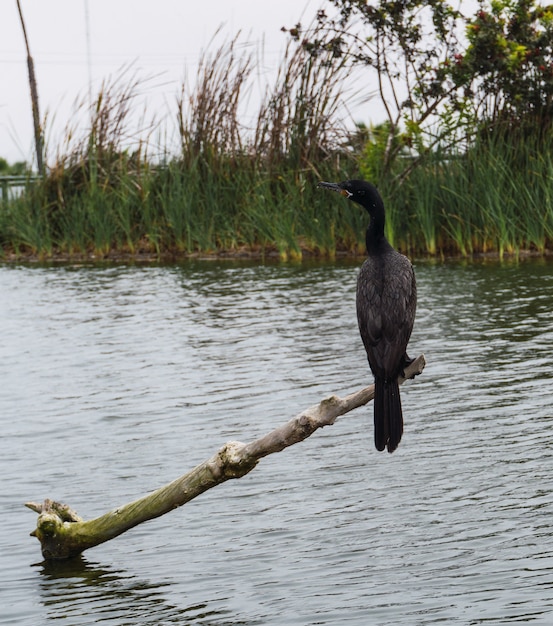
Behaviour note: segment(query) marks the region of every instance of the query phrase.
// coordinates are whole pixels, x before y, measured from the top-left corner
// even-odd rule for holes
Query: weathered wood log
[[[248,444],[232,441],[226,443],[215,455],[176,480],[137,500],[117,508],[95,519],[86,521],[79,517],[69,506],[46,499],[43,504],[28,502],[26,506],[39,514],[36,528],[31,534],[39,539],[43,556],[48,560],[61,560],[77,556],[87,549],[112,539],[139,524],[162,515],[186,503],[207,490],[230,479],[239,478],[251,471],[261,458],[284,449],[307,438],[320,428],[334,423],[337,417],[366,404],[374,397],[374,384],[343,398],[333,395],[304,411],[286,423],[264,436]],[[423,371],[425,364],[424,355],[420,355],[405,371],[406,378],[412,378]]]

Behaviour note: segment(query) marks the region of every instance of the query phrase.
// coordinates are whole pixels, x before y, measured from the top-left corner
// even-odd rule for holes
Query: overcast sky
[[[42,116],[47,110],[55,119],[54,128],[64,127],[76,97],[86,97],[91,74],[93,93],[97,91],[102,80],[116,73],[123,65],[132,62],[139,75],[144,77],[155,76],[147,85],[148,111],[163,113],[167,103],[173,104],[186,72],[193,74],[202,49],[206,48],[219,26],[223,25],[223,32],[218,41],[230,38],[240,30],[243,34],[242,41],[263,46],[263,64],[256,70],[267,74],[281,62],[287,36],[279,30],[283,26],[291,26],[299,20],[309,23],[320,6],[330,6],[327,0],[147,0],[21,0],[32,55],[34,59]],[[25,47],[15,0],[3,0],[0,16],[0,156],[11,162],[22,160],[33,161],[33,133]],[[90,45],[87,45],[87,6]],[[55,143],[58,137],[50,137],[50,143]]]

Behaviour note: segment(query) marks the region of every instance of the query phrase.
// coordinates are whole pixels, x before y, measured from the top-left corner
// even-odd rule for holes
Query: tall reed
[[[389,217],[395,229],[394,236],[396,245],[415,254],[460,254],[464,256],[493,252],[501,256],[519,254],[521,250],[533,250],[542,253],[553,245],[553,191],[551,183],[553,171],[553,137],[509,136],[479,137],[468,150],[459,154],[433,154],[400,186],[394,185],[392,179],[384,181],[381,190],[387,202]]]

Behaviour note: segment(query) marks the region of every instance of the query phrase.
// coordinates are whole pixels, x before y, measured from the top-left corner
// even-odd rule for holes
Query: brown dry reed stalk
[[[24,202],[19,226],[9,229],[12,242],[0,241],[19,249],[25,246],[38,253],[47,239],[46,256],[56,250],[71,254],[94,253],[104,255],[114,250],[161,252],[217,251],[221,249],[273,247],[286,257],[288,249],[298,253],[301,244],[332,254],[337,241],[352,237],[346,219],[345,236],[335,229],[339,205],[314,189],[318,177],[344,177],[338,159],[354,164],[344,147],[347,135],[340,116],[342,88],[348,73],[345,61],[326,53],[315,56],[298,44],[288,46],[274,85],[266,88],[253,129],[241,122],[245,97],[250,93],[253,55],[236,37],[202,56],[198,78],[191,92],[183,86],[176,101],[180,152],[172,157],[166,146],[160,150],[164,160],[152,162],[149,152],[152,124],[131,133],[137,94],[144,83],[128,68],[104,83],[93,103],[81,100],[44,180]],[[33,235],[33,223],[41,223],[41,236]],[[78,132],[84,118],[86,130]]]

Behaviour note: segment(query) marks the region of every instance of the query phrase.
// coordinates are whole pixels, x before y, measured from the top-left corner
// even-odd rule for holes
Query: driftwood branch
[[[26,503],[27,507],[38,513],[37,528],[30,534],[40,540],[43,557],[49,560],[68,559],[117,536],[145,521],[158,517],[186,503],[207,490],[230,479],[239,478],[251,471],[261,458],[284,449],[307,438],[320,428],[334,423],[337,417],[368,403],[374,396],[374,384],[343,398],[332,396],[309,408],[266,435],[248,444],[232,441],[225,444],[215,455],[176,480],[137,500],[117,508],[95,519],[86,521],[79,517],[69,506],[47,499],[42,504],[31,502]],[[406,378],[412,378],[423,371],[425,364],[424,356],[420,355],[405,371]]]

